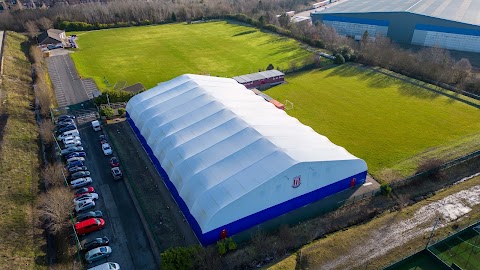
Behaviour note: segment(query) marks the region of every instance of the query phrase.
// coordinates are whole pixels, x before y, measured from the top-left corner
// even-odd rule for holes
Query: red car
[[[105,226],[105,221],[101,218],[91,218],[80,222],[75,223],[75,229],[78,235],[82,235],[103,229]]]
[[[95,189],[91,186],[87,187],[84,187],[76,190],[74,193],[75,196],[78,197],[85,194],[90,193],[96,192],[95,191]]]
[[[119,163],[118,159],[116,157],[112,157],[110,160],[110,163],[111,167],[119,167],[120,164]]]

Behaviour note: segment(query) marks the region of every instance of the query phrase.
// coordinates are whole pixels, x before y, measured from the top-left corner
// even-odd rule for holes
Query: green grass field
[[[138,82],[143,83],[147,89],[154,86],[160,82],[168,80],[185,73],[206,74],[230,77],[258,71],[259,68],[265,69],[271,62],[275,67],[287,68],[290,63],[294,61],[300,63],[310,56],[309,52],[301,48],[299,43],[291,39],[272,34],[266,34],[257,29],[221,21],[217,22],[194,24],[172,24],[156,26],[134,27],[85,32],[76,33],[78,37],[79,49],[71,55],[81,76],[93,78],[101,89],[107,86],[104,82],[103,77],[107,79],[110,84],[121,81],[127,81],[128,85]]]
[[[448,160],[480,149],[480,110],[473,107],[391,77],[351,65],[344,65],[336,67],[300,73],[287,77],[288,84],[271,88],[266,93],[281,102],[288,100],[294,103],[294,109],[287,112],[292,116],[296,117],[303,123],[310,126],[319,133],[326,136],[333,142],[344,147],[350,152],[366,161],[372,174],[376,175],[384,168],[392,168],[399,171],[402,175],[408,175],[415,170],[419,160],[424,157],[439,157]]]
[[[465,270],[480,270],[480,234],[472,229],[468,229],[460,234],[438,243],[432,247],[428,248],[448,265],[456,264]]]

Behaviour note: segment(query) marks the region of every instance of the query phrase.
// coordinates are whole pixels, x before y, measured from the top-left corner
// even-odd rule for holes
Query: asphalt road
[[[93,97],[91,92],[87,91],[75,68],[73,61],[69,54],[53,56],[47,58],[46,61],[50,78],[52,82],[57,100],[58,106],[61,107],[79,103],[89,100]]]
[[[92,267],[107,262],[114,262],[119,263],[122,269],[139,269],[143,270],[158,269],[145,232],[137,212],[132,202],[132,200],[123,181],[114,181],[110,173],[110,169],[109,160],[111,156],[104,156],[98,139],[101,132],[95,132],[88,123],[79,126],[80,135],[82,140],[82,145],[85,149],[87,153],[86,165],[91,173],[93,181],[93,186],[99,195],[99,199],[94,210],[102,210],[106,224],[105,229],[100,231],[88,234],[86,237],[81,237],[81,240],[105,236],[109,237],[112,250],[112,254],[109,258],[100,260],[87,266]]]

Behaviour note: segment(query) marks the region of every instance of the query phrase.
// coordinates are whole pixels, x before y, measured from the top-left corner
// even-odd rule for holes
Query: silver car
[[[105,258],[110,256],[112,252],[112,249],[108,246],[103,246],[91,250],[85,253],[85,259],[88,263],[92,263],[92,262],[100,259]]]

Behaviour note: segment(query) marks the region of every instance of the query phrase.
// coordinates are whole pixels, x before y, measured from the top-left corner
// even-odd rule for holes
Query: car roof
[[[84,227],[89,225],[94,224],[98,221],[95,221],[101,219],[99,218],[89,218],[89,219],[79,222],[75,224],[75,228]]]

